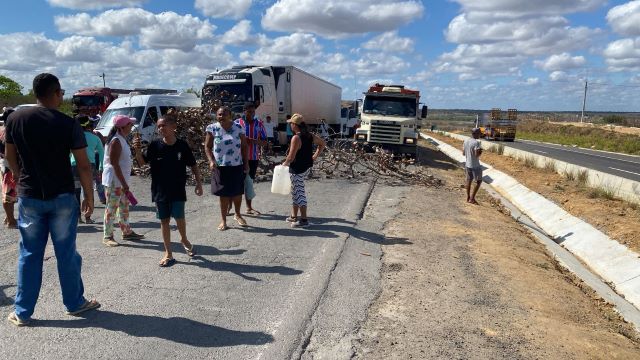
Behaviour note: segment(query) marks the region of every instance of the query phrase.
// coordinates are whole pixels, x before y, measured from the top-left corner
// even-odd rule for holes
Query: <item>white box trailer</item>
[[[339,129],[342,89],[338,86],[293,66],[254,66],[246,65],[218,71],[207,76],[203,89],[203,105],[213,97],[224,96],[221,101],[231,107],[234,112],[241,113],[244,102],[253,102],[256,106],[256,114],[263,120],[268,116],[278,123],[280,130],[284,129],[286,116],[296,113],[302,114],[308,124],[315,125],[320,124],[320,119],[324,119],[328,125]]]

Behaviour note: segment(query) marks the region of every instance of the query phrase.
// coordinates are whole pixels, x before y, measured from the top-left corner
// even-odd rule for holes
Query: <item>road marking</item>
[[[640,173],[633,172],[629,171],[616,168],[610,167],[608,168],[610,169],[623,172],[632,174],[640,176]]]
[[[600,155],[584,152],[572,150],[565,148],[558,148],[553,146],[549,146],[541,145],[539,142],[535,145],[542,147],[558,150],[577,153],[580,154],[584,155],[598,157],[613,160],[630,163],[636,165],[640,164],[636,161],[633,161],[627,160],[611,157]],[[621,156],[626,156],[623,154],[621,154]],[[561,147],[563,146],[561,145],[557,145]],[[528,150],[523,150],[526,151]]]
[[[533,150],[536,152],[543,154],[548,154],[548,153],[543,151],[537,150]]]

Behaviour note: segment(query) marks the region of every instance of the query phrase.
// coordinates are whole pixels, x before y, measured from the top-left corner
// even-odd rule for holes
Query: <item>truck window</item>
[[[164,106],[160,106],[160,112],[161,116],[163,116],[167,114],[169,110],[173,108],[175,111],[175,107]]]
[[[264,93],[263,86],[261,85],[258,85],[254,86],[254,102],[257,108],[263,101],[264,103]]]
[[[149,126],[150,126],[156,123],[158,119],[158,115],[157,108],[154,106],[148,108],[146,116],[143,124],[143,128]]]

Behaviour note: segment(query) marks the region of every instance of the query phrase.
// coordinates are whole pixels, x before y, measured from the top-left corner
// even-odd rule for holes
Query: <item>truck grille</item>
[[[370,142],[391,143],[397,144],[401,142],[401,125],[392,122],[372,121],[371,125],[370,138]]]

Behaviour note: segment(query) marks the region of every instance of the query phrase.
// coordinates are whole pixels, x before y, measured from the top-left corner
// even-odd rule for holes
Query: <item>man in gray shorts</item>
[[[467,203],[478,204],[475,197],[482,181],[482,168],[480,164],[479,158],[482,152],[480,142],[477,140],[480,135],[480,131],[477,127],[472,130],[472,138],[467,138],[463,143],[463,154],[466,159],[465,165],[466,183]],[[475,185],[472,192],[471,189],[471,184],[475,179]]]

